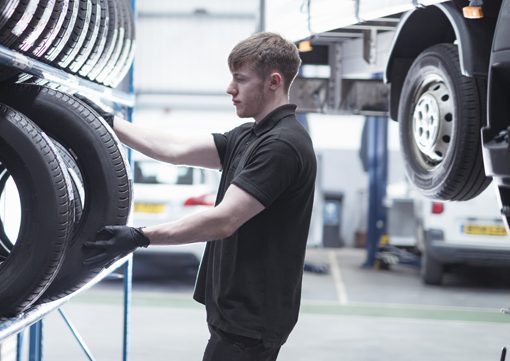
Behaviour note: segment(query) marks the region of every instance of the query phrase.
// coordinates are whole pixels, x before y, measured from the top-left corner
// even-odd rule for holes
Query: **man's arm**
[[[120,141],[130,147],[152,158],[160,160],[168,163],[202,167],[214,169],[221,169],[221,162],[212,135],[208,134],[193,136],[186,136],[174,134],[163,130],[148,129],[131,123],[115,116],[114,125],[114,130]]]
[[[144,234],[149,238],[151,245],[172,245],[222,239],[231,235],[246,222],[260,212],[265,208],[261,203],[248,193],[235,185],[231,185],[227,190],[223,199],[219,205],[212,209],[197,213],[173,222],[149,227],[143,229]]]
[[[232,234],[247,221],[263,210],[264,206],[251,195],[235,185],[230,185],[221,203],[213,209],[192,215],[174,222],[148,227],[143,229],[125,226],[105,226],[98,234],[95,240],[84,243],[85,251],[82,263],[88,265],[107,267],[115,261],[140,247],[146,247],[151,244],[160,245],[172,245],[222,239]]]

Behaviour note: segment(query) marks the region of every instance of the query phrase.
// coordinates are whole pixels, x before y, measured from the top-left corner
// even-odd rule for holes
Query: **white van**
[[[134,205],[132,215],[132,224],[137,227],[154,225],[173,221],[191,214],[213,207],[215,200],[220,178],[220,171],[183,166],[177,166],[157,161],[137,154],[134,160]],[[172,246],[152,246],[145,249],[139,249],[136,253],[178,253],[195,256],[194,262],[198,263],[201,259],[205,243],[201,242],[189,244]]]
[[[485,191],[472,200],[460,202],[442,202],[429,199],[423,199],[419,203],[418,218],[419,222],[417,246],[422,255],[421,262],[421,273],[423,281],[427,284],[440,284],[444,273],[452,265],[510,266],[510,239],[501,218],[496,192],[494,185],[490,185]]]

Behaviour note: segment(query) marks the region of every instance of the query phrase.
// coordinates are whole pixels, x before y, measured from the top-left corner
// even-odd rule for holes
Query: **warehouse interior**
[[[52,16],[49,7],[93,6],[89,19],[96,17],[96,34],[107,30],[99,27],[102,0],[4,1],[0,10],[0,103],[4,114],[23,104],[25,93],[42,103],[26,117],[43,113],[46,99],[57,102],[76,93],[97,101],[103,108],[137,125],[185,135],[223,133],[248,121],[237,117],[227,87],[232,77],[227,61],[231,49],[240,41],[259,31],[279,31],[296,26],[293,41],[312,40],[313,52],[301,50],[302,66],[290,94],[290,102],[298,104],[298,119],[312,139],[317,161],[315,195],[305,256],[299,321],[278,354],[279,361],[330,360],[364,361],[379,360],[504,360],[510,327],[508,259],[499,263],[457,264],[446,268],[438,283],[424,277],[422,252],[417,245],[431,214],[446,216],[429,221],[435,229],[449,222],[458,233],[458,217],[478,208],[492,222],[491,235],[506,245],[495,250],[510,250],[510,240],[500,219],[494,183],[473,200],[440,202],[420,193],[408,178],[398,123],[390,118],[387,104],[382,109],[366,88],[387,92],[382,80],[394,32],[404,11],[388,2],[381,6],[394,15],[334,36],[317,36],[323,29],[310,21],[310,7],[320,7],[320,1],[303,1],[291,8],[291,1],[235,0],[205,1],[107,0],[123,11],[125,46],[112,47],[123,64],[104,68],[92,78],[63,69],[78,64],[57,56],[60,61],[35,59],[36,49],[14,43],[5,31],[18,6],[38,8],[42,18]],[[106,268],[93,270],[70,285],[61,271],[39,300],[26,301],[24,309],[14,307],[7,277],[0,291],[0,361],[23,360],[201,360],[209,337],[205,307],[192,299],[204,243],[179,246],[150,246],[116,260]],[[122,146],[117,138],[115,158],[126,164],[125,187],[131,189],[130,212],[121,214],[124,224],[141,228],[212,208],[222,172],[170,167]],[[11,144],[7,140],[0,142],[0,226],[7,239],[17,239],[26,224],[23,193],[44,187],[18,183],[11,167],[25,168],[10,160]],[[92,164],[89,170],[77,167],[66,176],[83,184],[72,192],[86,205],[79,212],[90,212],[86,221],[115,216],[87,209],[96,202],[114,202],[115,192],[93,195],[95,184],[83,188],[84,177],[101,178]],[[326,98],[350,88],[332,89],[331,80],[341,73],[348,81],[361,80],[351,88],[359,91],[348,110]],[[48,128],[41,143],[68,126],[57,121],[47,115]],[[189,179],[188,187],[156,187],[151,177],[163,183],[170,179]],[[1,238],[0,267],[5,267],[14,253]],[[43,197],[34,197],[38,213],[53,206]],[[290,15],[279,20],[279,7],[288,6],[296,24],[286,23]],[[79,269],[77,258],[70,254],[69,261],[58,261],[66,269]],[[86,131],[79,127],[69,146],[63,141],[64,148],[72,148]],[[13,71],[16,78],[31,83],[27,89],[11,82]],[[0,114],[0,121],[23,122],[14,116]],[[1,272],[24,273],[23,260],[16,259],[18,270]],[[105,121],[90,123],[98,129],[109,129]],[[49,88],[41,94],[30,89],[31,85]],[[472,226],[490,228],[471,216]],[[68,157],[80,159],[89,155],[85,149],[83,155],[71,153]],[[305,39],[297,29],[303,27],[311,31]],[[93,150],[89,158],[101,157],[101,150]],[[341,60],[343,66],[331,66],[332,59]],[[26,254],[41,252],[42,248],[33,248]],[[51,33],[41,27],[39,35]],[[458,212],[446,219],[447,211]],[[126,208],[119,200],[118,210]]]

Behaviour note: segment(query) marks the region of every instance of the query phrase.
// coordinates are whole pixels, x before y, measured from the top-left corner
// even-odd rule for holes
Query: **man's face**
[[[266,91],[263,79],[247,64],[245,64],[238,69],[232,70],[232,80],[227,89],[227,93],[232,96],[233,103],[236,108],[236,112],[239,117],[244,118],[252,117],[256,120],[260,120],[258,116],[264,113],[266,102]]]

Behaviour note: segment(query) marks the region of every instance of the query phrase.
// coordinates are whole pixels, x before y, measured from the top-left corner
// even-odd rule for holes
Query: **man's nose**
[[[227,93],[227,94],[231,95],[235,95],[236,92],[235,87],[231,84],[229,84],[226,91]]]

